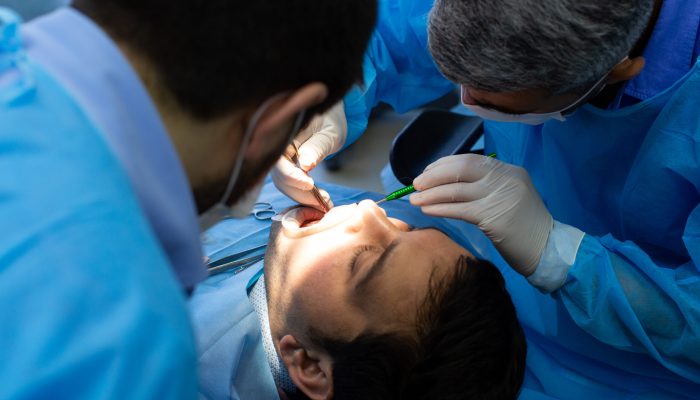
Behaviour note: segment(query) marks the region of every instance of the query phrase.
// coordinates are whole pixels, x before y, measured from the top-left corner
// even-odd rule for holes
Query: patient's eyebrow
[[[377,260],[370,268],[363,278],[357,283],[355,289],[358,291],[364,291],[371,281],[379,275],[386,266],[388,261],[391,256],[395,251],[400,244],[400,240],[396,239],[391,243],[386,248],[382,254]]]

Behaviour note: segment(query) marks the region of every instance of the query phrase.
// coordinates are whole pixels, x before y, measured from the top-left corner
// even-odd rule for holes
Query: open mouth
[[[299,211],[295,214],[294,218],[295,222],[299,222],[299,228],[304,228],[312,226],[319,224],[324,217],[325,217],[326,213],[320,211],[314,208],[305,207],[298,209]]]
[[[329,229],[345,221],[353,215],[357,204],[348,205],[335,207],[327,213],[308,207],[299,207],[290,210],[282,216],[281,220],[284,231],[288,236],[293,237],[305,236]]]
[[[301,226],[303,228],[312,226],[317,224],[320,222],[320,218],[319,220],[312,220],[304,222]]]

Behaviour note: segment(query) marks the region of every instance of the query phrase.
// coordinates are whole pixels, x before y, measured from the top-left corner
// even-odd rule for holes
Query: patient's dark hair
[[[461,257],[453,274],[442,280],[431,279],[429,293],[418,314],[417,337],[408,337],[392,334],[364,334],[350,342],[341,342],[314,334],[313,340],[327,351],[333,359],[334,399],[423,399],[427,400],[454,399],[516,399],[524,378],[526,351],[525,338],[503,278],[497,268],[489,262]]]
[[[320,81],[329,86],[329,96],[324,103],[309,111],[309,115],[322,111],[341,99],[347,90],[362,78],[362,59],[375,24],[377,9],[377,0],[86,0],[73,0],[73,6],[95,20],[114,38],[125,43],[148,58],[158,70],[166,88],[175,98],[179,105],[193,116],[202,119],[215,118],[242,106],[256,105],[281,92],[295,90],[311,82]]]

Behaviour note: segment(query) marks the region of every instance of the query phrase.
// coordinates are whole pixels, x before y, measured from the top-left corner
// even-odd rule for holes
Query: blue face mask
[[[253,133],[262,116],[273,102],[283,95],[278,95],[264,102],[253,115],[244,134],[229,181],[223,196],[216,204],[199,216],[200,230],[203,232],[210,228],[221,220],[229,218],[244,218],[249,215],[259,195],[262,188],[263,182],[248,190],[237,203],[229,207],[226,204],[232,193],[243,166],[244,156],[251,139]],[[297,116],[290,133],[287,140],[291,141],[301,127],[305,112],[301,111]]]

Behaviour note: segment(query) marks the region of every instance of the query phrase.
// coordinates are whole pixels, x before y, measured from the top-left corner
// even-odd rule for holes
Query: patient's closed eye
[[[371,258],[372,254],[377,252],[379,249],[373,246],[367,245],[363,245],[356,249],[349,265],[351,275],[353,275],[359,271],[361,266]]]
[[[367,251],[362,254],[367,254],[376,255],[376,257],[367,257],[366,265],[360,262],[365,260],[363,259],[357,259],[358,263],[356,266],[355,274],[362,275],[357,281],[354,289],[360,291],[366,290],[373,280],[380,275],[385,268],[391,256],[399,246],[400,240],[395,240],[384,249],[377,249],[377,251]]]

